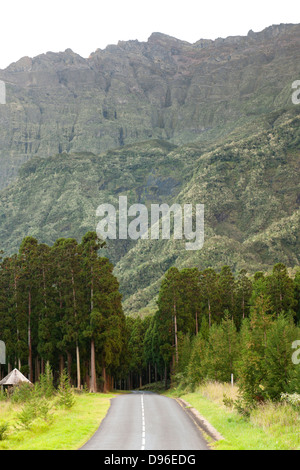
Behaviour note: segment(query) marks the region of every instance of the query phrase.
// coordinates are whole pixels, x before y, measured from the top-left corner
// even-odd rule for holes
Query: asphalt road
[[[93,437],[80,450],[203,450],[209,450],[208,446],[200,431],[191,419],[177,402],[173,399],[151,393],[134,392],[130,394],[120,395],[112,400],[112,404],[106,417]]]

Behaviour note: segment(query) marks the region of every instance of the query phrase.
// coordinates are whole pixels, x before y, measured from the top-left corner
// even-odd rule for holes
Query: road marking
[[[142,417],[142,443],[141,450],[145,450],[145,421],[144,404],[144,396],[142,393],[141,397],[141,401]]]

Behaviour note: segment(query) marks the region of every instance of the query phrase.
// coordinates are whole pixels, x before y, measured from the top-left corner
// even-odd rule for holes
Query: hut
[[[14,369],[4,378],[0,381],[0,384],[1,388],[4,387],[12,387],[17,386],[24,382],[27,383],[31,384],[31,383],[18,369]]]

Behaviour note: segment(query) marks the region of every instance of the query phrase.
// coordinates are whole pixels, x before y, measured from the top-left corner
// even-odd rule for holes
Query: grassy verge
[[[200,387],[195,393],[185,393],[176,389],[168,392],[167,395],[174,398],[179,396],[189,403],[193,407],[215,427],[223,436],[224,440],[211,444],[212,449],[225,450],[291,450],[300,449],[300,429],[299,422],[300,418],[299,413],[289,405],[281,403],[279,404],[267,403],[252,411],[249,419],[244,418],[233,409],[227,408],[223,403],[223,393],[235,399],[239,391],[235,386],[232,390],[231,385],[210,383]]]
[[[15,427],[17,414],[21,409],[20,405],[16,405],[6,402],[0,402],[0,422],[8,422],[10,426],[7,439],[0,441],[0,450],[75,450],[81,447],[94,433],[98,428],[100,423],[105,416],[110,406],[110,399],[116,395],[110,394],[85,394],[76,396],[76,401],[74,406],[71,410],[55,409],[53,413],[53,422],[48,424],[41,420],[36,420],[32,425],[29,430],[17,430]]]

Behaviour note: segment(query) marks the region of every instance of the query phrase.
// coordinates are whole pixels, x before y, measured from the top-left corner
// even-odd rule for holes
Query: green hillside
[[[185,251],[184,241],[141,240],[109,241],[105,252],[116,265],[115,272],[120,282],[126,312],[133,312],[152,304],[158,290],[161,277],[170,266],[175,265],[181,268],[195,265],[202,269],[213,265],[217,269],[228,263],[235,271],[245,267],[249,272],[269,269],[275,262],[282,262],[291,268],[299,264],[299,230],[300,226],[299,159],[300,125],[299,107],[293,106],[290,110],[265,116],[257,122],[257,132],[245,138],[246,129],[242,127],[224,140],[206,147],[193,144],[181,147],[162,141],[153,140],[109,151],[98,156],[90,153],[64,154],[44,159],[34,158],[22,167],[19,178],[0,195],[0,244],[7,254],[16,252],[24,236],[31,235],[50,245],[58,238],[75,236],[79,240],[89,230],[95,230],[97,224],[96,209],[101,203],[110,203],[117,207],[119,195],[128,195],[129,204],[139,202],[149,206],[153,203],[205,203],[205,243],[203,249],[198,251]]]

